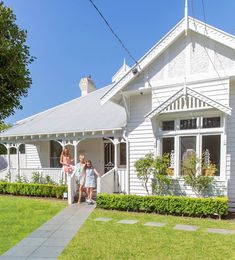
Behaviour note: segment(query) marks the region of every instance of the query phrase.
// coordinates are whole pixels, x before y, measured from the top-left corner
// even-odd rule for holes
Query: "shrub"
[[[168,176],[167,172],[169,168],[169,154],[165,154],[161,157],[155,157],[152,153],[148,153],[150,154],[147,154],[143,157],[137,160],[134,165],[136,169],[137,173],[137,177],[141,180],[143,186],[149,195],[148,184],[148,182],[151,176],[153,177],[152,180],[152,190],[153,194],[162,195],[162,194],[166,194],[169,192],[169,188],[172,182],[171,178]]]
[[[141,158],[135,162],[134,166],[135,166],[137,172],[137,176],[141,181],[143,186],[148,194],[149,194],[148,186],[148,182],[150,178],[151,174],[151,170],[154,162],[154,157],[152,153],[148,153],[150,154],[145,155],[145,157]]]
[[[202,165],[202,161],[205,161],[203,157],[200,161],[200,159],[196,158],[196,156],[195,152],[194,152],[185,159],[182,163],[182,169],[184,176],[185,183],[192,188],[193,192],[195,193],[197,197],[203,197],[206,192],[212,185],[214,181],[214,177],[204,176],[200,174],[197,174],[197,172],[201,172],[200,166],[198,170],[197,167],[198,163],[204,170],[204,162]]]
[[[66,186],[51,185],[43,184],[22,183],[18,183],[0,182],[0,194],[7,194],[18,195],[31,196],[48,197],[63,198],[63,193],[68,191]]]
[[[227,198],[195,198],[175,196],[153,196],[155,195],[147,196],[128,195],[106,194],[98,194],[96,203],[98,208],[126,211],[146,212],[162,214],[179,215],[183,216],[200,217],[219,216],[219,218],[228,214],[228,202]]]

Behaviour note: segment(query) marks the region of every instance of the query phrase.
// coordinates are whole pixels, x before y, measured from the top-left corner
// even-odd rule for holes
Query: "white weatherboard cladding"
[[[229,181],[228,182],[228,195],[230,200],[235,201],[235,151],[235,82],[233,82],[232,84],[231,82],[230,95],[230,107],[233,108],[232,114],[231,116],[227,118],[227,168],[226,168]]]
[[[216,81],[198,83],[190,84],[188,82],[187,86],[192,89],[226,106],[229,106],[229,80],[214,80]],[[173,95],[183,87],[183,85],[179,86],[173,86],[169,87],[165,86],[155,88],[152,92],[152,97],[153,109],[157,107],[164,102],[170,97]]]
[[[26,162],[27,168],[38,168],[42,167],[43,168],[50,167],[50,143],[47,141],[43,142],[35,142],[31,144],[26,144],[25,147],[26,152],[27,156],[27,160]]]
[[[154,146],[155,140],[152,128],[151,121],[145,121],[144,116],[151,108],[151,95],[135,95],[130,98],[130,119],[127,125],[129,142],[130,152],[130,194],[137,194],[142,195],[147,194],[141,183],[137,177],[134,165],[135,161],[144,156],[150,152],[154,152]]]

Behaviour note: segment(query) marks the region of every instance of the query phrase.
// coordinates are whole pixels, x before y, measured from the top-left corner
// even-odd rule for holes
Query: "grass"
[[[231,235],[209,234],[206,232],[207,228],[222,228],[235,230],[235,220],[217,220],[209,219],[189,218],[139,213],[131,213],[96,209],[90,216],[70,243],[59,258],[60,260],[73,259],[129,259],[162,259],[166,260],[171,259],[214,259],[235,259],[235,234]],[[177,224],[184,224],[195,225],[201,227],[195,232],[173,230],[173,227]],[[150,221],[163,222],[167,224],[165,227],[151,227],[143,226],[144,223]],[[140,221],[136,224],[132,225],[126,225],[115,223],[122,219],[134,219]],[[114,218],[109,222],[97,222],[93,220],[99,217],[103,217]]]
[[[16,244],[19,241],[29,234],[42,224],[48,220],[57,213],[61,210],[67,206],[66,202],[56,200],[46,199],[40,199],[23,197],[5,196],[0,196],[0,255]]]

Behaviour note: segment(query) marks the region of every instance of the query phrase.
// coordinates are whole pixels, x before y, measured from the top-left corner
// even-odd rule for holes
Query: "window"
[[[61,146],[58,142],[54,141],[50,141],[50,167],[53,168],[59,168],[61,167],[60,160],[60,155],[62,151],[62,147]]]
[[[19,153],[21,154],[25,154],[25,144],[21,144],[19,148]]]
[[[165,153],[169,154],[169,163],[171,168],[174,168],[174,137],[170,137],[168,138],[163,138],[162,145],[162,154],[166,154]]]
[[[163,121],[162,124],[162,130],[165,131],[174,130],[174,120],[170,121]]]
[[[120,156],[119,154],[120,158],[119,156],[120,159],[119,164],[122,165],[126,165],[126,143],[120,143]]]
[[[180,120],[180,128],[181,130],[190,129],[196,129],[197,127],[196,119],[183,119],[185,120]]]
[[[221,136],[219,135],[205,135],[207,136],[202,136],[202,152],[204,153],[206,152],[208,157],[207,159],[209,163],[215,164],[216,166],[217,171],[214,174],[218,176],[220,175],[220,150]]]
[[[0,155],[6,155],[7,154],[7,150],[5,146],[2,144],[0,144]]]
[[[180,148],[181,155],[180,153],[181,163],[182,163],[186,160],[191,156],[196,153],[196,136],[188,136],[186,137],[180,137],[180,144],[181,150]]]
[[[220,117],[213,117],[209,118],[203,118],[203,128],[211,128],[220,127]]]
[[[222,121],[223,117],[217,116],[210,116],[204,117],[202,113],[190,119],[191,115],[187,117],[167,120],[160,122],[163,131],[159,131],[157,134],[161,139],[161,151],[157,150],[162,155],[166,153],[169,154],[170,165],[168,169],[172,170],[173,174],[170,175],[182,176],[184,167],[185,166],[184,162],[193,155],[196,157],[196,163],[195,167],[198,175],[200,170],[202,175],[209,176],[219,176],[224,177],[225,173],[224,165],[227,163],[220,159],[225,157],[225,149],[222,149],[222,145],[227,145],[223,141],[223,127]],[[199,121],[200,123],[201,128],[199,128]],[[166,131],[171,130],[170,133]]]

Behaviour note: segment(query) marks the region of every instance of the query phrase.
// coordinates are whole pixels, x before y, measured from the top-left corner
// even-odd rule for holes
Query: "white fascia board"
[[[0,139],[7,138],[27,137],[40,136],[45,136],[49,137],[55,135],[63,135],[74,134],[74,133],[78,134],[91,132],[95,133],[102,132],[119,131],[123,130],[125,128],[123,127],[121,128],[104,129],[88,130],[73,131],[65,132],[61,132],[43,133],[28,134],[22,135],[5,135],[7,136],[0,135]]]
[[[234,36],[219,29],[207,24],[200,21],[191,17],[189,17],[189,29],[204,36],[216,41],[220,43],[233,49],[235,49],[235,38]]]

